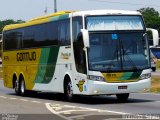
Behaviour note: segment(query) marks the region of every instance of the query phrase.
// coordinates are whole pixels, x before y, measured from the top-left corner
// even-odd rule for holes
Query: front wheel
[[[68,101],[73,101],[73,91],[72,84],[71,80],[69,80],[65,83],[64,87],[64,91],[65,97],[67,100]]]
[[[156,71],[156,67],[152,67],[152,71],[155,72]]]
[[[128,100],[129,94],[130,93],[127,93],[123,94],[116,94],[117,98],[120,102],[126,102]]]

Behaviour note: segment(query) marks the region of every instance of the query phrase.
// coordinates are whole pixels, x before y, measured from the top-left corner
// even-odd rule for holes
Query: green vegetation
[[[15,20],[17,21],[10,19],[6,20],[0,20],[0,34],[1,34],[4,27],[5,26],[11,24],[23,23],[25,21],[19,20]]]
[[[160,70],[160,61],[157,61],[156,64],[158,70]]]
[[[142,8],[137,11],[141,12],[142,16],[143,15],[145,22],[147,28],[152,28],[157,29],[160,33],[160,15],[158,11],[157,12],[154,8],[150,8],[149,7],[145,8]]]
[[[151,88],[151,92],[158,93],[160,93],[160,77],[158,76],[152,76]]]

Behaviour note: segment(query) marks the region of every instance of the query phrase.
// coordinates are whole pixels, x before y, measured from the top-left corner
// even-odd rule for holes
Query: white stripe
[[[21,101],[25,101],[25,102],[29,100],[25,99],[20,99]]]
[[[67,107],[76,108],[76,106],[64,105],[64,107]]]
[[[54,114],[55,114],[60,117],[66,120],[73,120],[71,119],[70,119],[57,113],[57,112],[52,109],[52,107],[50,107],[50,104],[52,103],[45,103],[47,109]]]
[[[4,96],[0,96],[2,98],[6,99],[8,98]]]
[[[131,114],[129,113],[121,112],[113,111],[105,110],[97,109],[82,107],[70,106],[68,107],[73,107],[74,108],[75,107],[80,109],[90,110],[91,111],[104,112],[118,114],[122,115],[127,114]],[[59,113],[67,112],[71,112],[72,110],[65,111],[58,112],[54,111],[50,105],[50,103],[46,103],[46,105],[47,109],[51,111],[53,113],[59,115]],[[72,111],[81,111],[82,110],[74,110]],[[64,105],[66,107],[69,105]],[[63,115],[62,117],[64,117]],[[85,111],[83,110],[82,111]],[[61,115],[60,114],[60,116],[61,116]]]
[[[37,103],[41,103],[43,102],[37,101],[32,101],[30,102]]]
[[[160,95],[160,94],[156,93],[141,93],[143,94],[154,95]]]
[[[105,112],[118,114],[130,114],[128,113],[123,112],[111,111],[107,110],[95,109],[82,107],[78,107],[78,108],[91,110],[94,111]]]
[[[78,112],[85,111],[89,111],[87,110],[65,110],[67,111],[63,111],[57,112],[58,114],[65,113],[75,112],[78,111]]]
[[[18,98],[8,98],[12,100],[16,100]]]
[[[69,118],[74,119],[85,119],[83,117],[91,116],[98,115],[104,115],[108,116],[105,114],[101,114],[89,113],[90,114],[78,115],[69,117]],[[109,120],[108,118],[107,120]],[[112,120],[114,120],[113,118]]]

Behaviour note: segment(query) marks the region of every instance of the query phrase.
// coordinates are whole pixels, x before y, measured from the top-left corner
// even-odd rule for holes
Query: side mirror
[[[159,45],[159,35],[158,30],[150,28],[147,28],[147,31],[151,31],[152,32],[153,42],[154,43],[153,46],[155,46]]]
[[[87,48],[89,48],[90,44],[89,43],[89,34],[88,30],[84,29],[81,29],[82,36],[83,38],[84,46]]]

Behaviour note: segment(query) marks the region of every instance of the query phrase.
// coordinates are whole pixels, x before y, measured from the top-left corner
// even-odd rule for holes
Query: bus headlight
[[[148,74],[143,74],[140,76],[140,80],[151,78],[151,73],[146,73]]]
[[[105,81],[103,77],[100,76],[88,75],[88,79],[90,80],[97,81]]]

